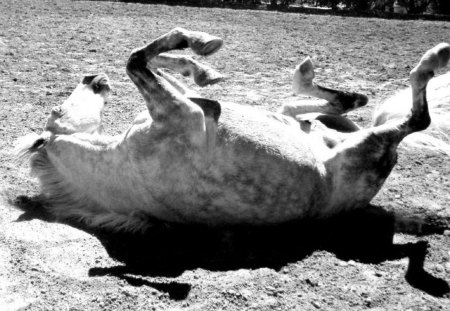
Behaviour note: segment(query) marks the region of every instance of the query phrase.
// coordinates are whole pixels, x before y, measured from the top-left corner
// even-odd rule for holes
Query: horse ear
[[[87,85],[88,85],[93,81],[96,76],[97,78],[97,75],[86,75],[88,76],[84,76],[82,79],[81,83]]]
[[[109,80],[106,74],[100,73],[102,74],[84,76],[81,82],[82,84],[91,86],[95,94],[106,91],[107,92],[111,90],[110,83],[109,85]]]

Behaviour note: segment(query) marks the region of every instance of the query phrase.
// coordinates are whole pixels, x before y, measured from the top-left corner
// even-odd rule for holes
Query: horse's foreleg
[[[191,89],[186,85],[184,83],[177,79],[172,75],[162,70],[158,69],[155,73],[163,78],[173,86],[178,92],[187,97],[200,97],[200,96],[195,90]]]
[[[176,129],[183,132],[190,131],[203,131],[205,124],[203,112],[200,107],[196,105],[180,92],[168,81],[162,77],[154,74],[152,70],[147,67],[152,61],[156,57],[162,53],[175,49],[181,49],[189,47],[196,53],[200,55],[209,55],[217,51],[222,46],[222,40],[204,33],[198,32],[193,32],[178,28],[158,38],[149,44],[132,52],[127,65],[127,73],[140,91],[144,98],[155,126],[161,128],[168,125],[172,131]]]
[[[149,64],[151,68],[165,68],[170,69],[179,73],[185,76],[191,76],[194,80],[196,84],[203,87],[207,85],[214,84],[221,81],[223,78],[223,76],[215,70],[208,66],[199,62],[195,61],[192,57],[169,54],[164,53],[157,56],[151,59]]]

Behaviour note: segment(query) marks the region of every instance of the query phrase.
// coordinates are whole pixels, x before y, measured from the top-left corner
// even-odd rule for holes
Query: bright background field
[[[40,132],[52,107],[61,103],[68,96],[84,74],[104,72],[110,77],[113,90],[112,97],[105,110],[105,128],[108,133],[117,134],[126,129],[137,113],[145,108],[139,92],[125,74],[125,64],[131,51],[175,27],[205,31],[223,38],[225,43],[221,51],[206,59],[194,56],[226,75],[227,80],[200,91],[208,98],[257,106],[274,111],[286,100],[292,100],[290,88],[293,68],[308,55],[316,66],[316,81],[330,87],[361,92],[372,98],[370,104],[362,110],[351,113],[350,119],[368,126],[373,107],[387,96],[408,85],[408,74],[426,50],[440,42],[450,42],[450,22],[407,21],[256,11],[89,1],[37,0],[12,1],[0,0],[0,68],[0,188],[5,199],[0,205],[0,310],[110,310],[366,310],[449,310],[449,298],[436,297],[412,286],[404,279],[409,259],[376,258],[362,259],[356,254],[336,251],[342,241],[332,246],[322,241],[344,229],[345,225],[302,231],[303,236],[283,235],[280,244],[300,249],[293,255],[283,247],[255,263],[250,254],[242,261],[239,256],[228,258],[239,247],[225,235],[213,249],[194,249],[202,258],[189,259],[190,264],[175,271],[169,264],[159,270],[151,265],[153,257],[164,257],[161,252],[171,252],[180,236],[161,241],[140,236],[113,235],[77,229],[71,226],[41,220],[45,216],[15,209],[13,202],[20,195],[32,196],[38,193],[38,185],[29,175],[27,167],[18,167],[11,155],[16,139],[31,132]],[[441,225],[450,225],[450,159],[440,154],[416,150],[401,150],[398,164],[373,204],[387,210],[420,217]],[[405,234],[395,234],[396,245],[426,239],[430,245],[424,268],[432,277],[445,283],[450,280],[450,241],[448,235],[434,234],[421,237]],[[176,248],[171,259],[176,263],[183,263],[187,254]],[[207,238],[193,232],[193,240]],[[232,262],[219,264],[221,256]],[[371,248],[372,239],[362,246]],[[350,243],[356,250],[363,245]]]

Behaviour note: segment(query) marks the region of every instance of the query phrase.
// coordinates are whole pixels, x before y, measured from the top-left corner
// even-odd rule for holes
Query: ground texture
[[[113,134],[123,131],[144,105],[134,86],[125,74],[124,66],[130,51],[176,26],[205,31],[221,36],[226,43],[222,51],[207,59],[201,59],[227,75],[228,80],[202,91],[205,96],[219,100],[228,100],[275,110],[284,100],[291,100],[290,85],[292,70],[299,61],[309,55],[317,66],[317,81],[329,86],[363,92],[373,99],[367,107],[349,116],[358,123],[368,125],[373,108],[380,100],[407,85],[408,73],[426,49],[441,41],[450,42],[450,24],[445,22],[404,21],[219,9],[207,9],[92,1],[36,0],[12,1],[0,0],[0,186],[3,200],[0,204],[0,310],[345,310],[449,310],[450,244],[448,231],[443,230],[450,223],[450,166],[447,157],[440,154],[416,150],[401,151],[398,165],[366,213],[346,215],[324,223],[311,222],[278,228],[238,229],[218,232],[197,228],[158,228],[144,235],[118,234],[90,230],[75,224],[60,224],[48,217],[32,199],[38,192],[37,182],[30,177],[26,166],[18,166],[11,155],[15,139],[28,133],[40,131],[51,108],[66,99],[83,74],[105,72],[110,76],[114,90],[111,102],[106,108],[106,131]],[[394,230],[391,211],[425,220],[421,235]]]

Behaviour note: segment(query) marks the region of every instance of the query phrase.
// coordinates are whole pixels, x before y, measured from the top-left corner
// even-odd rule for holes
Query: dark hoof
[[[208,56],[213,54],[221,48],[223,44],[223,40],[217,37],[209,35],[205,33],[198,32],[193,35],[189,41],[189,45],[192,50],[197,54],[203,56]]]
[[[209,70],[202,70],[198,72],[194,75],[194,80],[196,84],[202,87],[209,85],[211,85],[219,82],[223,80],[224,78],[221,74],[211,69],[207,69]]]

